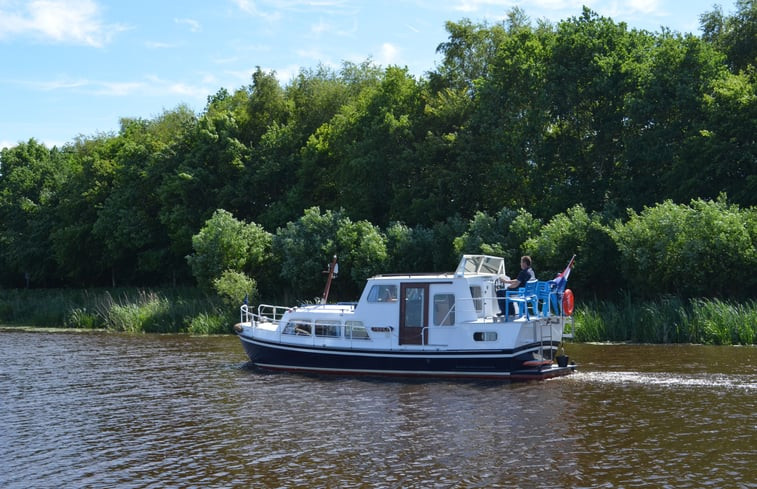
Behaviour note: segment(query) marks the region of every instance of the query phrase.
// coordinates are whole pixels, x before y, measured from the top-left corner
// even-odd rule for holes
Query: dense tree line
[[[453,269],[460,252],[504,253],[516,268],[519,254],[530,252],[545,274],[559,270],[573,253],[579,253],[577,286],[597,295],[628,286],[639,292],[747,296],[755,294],[755,204],[757,200],[757,41],[757,7],[754,0],[737,0],[735,13],[727,16],[718,8],[701,16],[703,36],[634,30],[587,10],[555,25],[530,21],[519,8],[511,11],[506,21],[492,25],[463,21],[447,23],[448,39],[438,46],[443,59],[434,70],[417,79],[401,67],[346,63],[338,71],[322,66],[303,70],[283,87],[272,73],[257,69],[249,86],[211,95],[201,115],[181,106],[150,119],[123,119],[118,133],[83,136],[62,147],[48,148],[33,139],[0,152],[0,284],[5,287],[140,285],[198,282],[208,288],[227,270],[253,276],[264,294],[282,290],[301,298],[317,296],[326,262],[338,252],[348,278],[336,286],[348,297],[368,274],[383,271],[428,271]],[[675,274],[693,269],[698,274],[685,279]],[[723,270],[736,270],[740,283]]]

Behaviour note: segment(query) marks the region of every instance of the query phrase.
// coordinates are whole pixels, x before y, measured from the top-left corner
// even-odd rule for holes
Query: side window
[[[315,335],[318,336],[337,337],[341,336],[341,330],[339,321],[331,320],[317,320],[315,323]]]
[[[309,322],[293,320],[288,322],[284,329],[283,334],[298,335],[304,335],[308,336],[311,335],[311,326]]]
[[[368,298],[368,302],[392,302],[397,301],[398,294],[397,293],[397,285],[373,285],[369,293]]]
[[[481,288],[480,286],[471,286],[470,289],[471,295],[473,299],[473,302],[475,309],[478,313],[482,312],[483,302]]]
[[[434,304],[433,315],[433,324],[445,326],[455,324],[455,298],[454,294],[435,294],[433,304]]]
[[[498,336],[496,331],[486,331],[484,332],[475,332],[473,336],[474,341],[496,341]]]
[[[345,335],[347,338],[358,339],[369,339],[369,336],[362,322],[360,321],[345,321]]]

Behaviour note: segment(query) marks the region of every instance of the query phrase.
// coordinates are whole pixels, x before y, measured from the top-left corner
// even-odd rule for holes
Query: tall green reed
[[[729,345],[733,344],[752,345],[757,341],[757,302],[734,303],[717,299],[697,299],[685,301],[677,297],[666,296],[654,301],[636,302],[627,293],[620,303],[610,302],[590,301],[580,304],[576,312],[576,340],[581,341],[626,341],[644,343],[695,343]]]

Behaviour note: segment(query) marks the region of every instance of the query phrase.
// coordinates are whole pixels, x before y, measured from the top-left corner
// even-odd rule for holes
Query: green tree
[[[386,237],[387,255],[388,262],[386,267],[388,272],[426,272],[435,270],[433,255],[428,251],[437,248],[433,230],[421,225],[410,227],[398,221],[393,221],[387,228],[385,233]]]
[[[466,127],[459,139],[460,150],[455,172],[457,177],[463,172],[471,172],[468,188],[464,188],[455,200],[464,201],[467,194],[477,196],[472,203],[473,209],[482,209],[492,212],[503,207],[544,207],[557,194],[556,189],[562,179],[552,182],[554,176],[549,166],[554,163],[550,157],[540,161],[545,129],[549,123],[549,100],[547,96],[546,79],[550,48],[554,34],[548,30],[535,31],[528,26],[514,25],[501,39],[491,63],[488,77],[479,81],[474,99],[474,109]],[[545,197],[544,188],[548,188],[552,191]],[[545,186],[545,179],[550,179],[550,184]]]
[[[634,55],[646,47],[646,33],[634,31],[629,32],[625,23],[616,23],[585,8],[580,16],[559,23],[551,49],[546,72],[546,87],[550,103],[550,122],[544,127],[545,141],[536,167],[539,176],[546,175],[550,186],[545,186],[534,177],[528,190],[544,203],[540,215],[552,215],[579,201],[590,210],[602,209],[614,197],[613,193],[624,164],[623,158],[625,99],[637,82],[634,72]]]
[[[2,273],[19,286],[27,281],[34,285],[58,285],[60,276],[51,245],[51,235],[59,225],[54,216],[65,185],[76,169],[66,152],[55,148],[51,150],[34,139],[0,151],[0,234],[0,262],[5,267]]]
[[[476,24],[468,19],[464,19],[459,22],[448,21],[444,26],[449,34],[448,40],[439,44],[436,51],[443,56],[443,61],[435,73],[431,74],[432,84],[435,90],[450,88],[455,91],[462,90],[470,94],[474,92],[477,83],[488,75],[489,65],[505,32],[504,26],[499,24],[492,26],[485,24]],[[510,11],[509,19],[511,28],[519,28],[521,24],[526,23],[527,19],[522,10],[516,8]]]
[[[735,73],[757,66],[757,3],[753,0],[736,0],[736,13],[728,16],[724,15],[721,6],[715,5],[712,11],[703,13],[700,17],[700,26],[703,32],[702,38],[711,43],[727,55],[729,68]]]
[[[291,105],[287,99],[283,90],[275,76],[275,72],[265,72],[258,66],[252,76],[253,81],[247,106],[247,120],[241,131],[244,135],[240,138],[244,144],[255,145],[271,125],[275,123],[285,125],[290,117]]]
[[[163,177],[163,160],[171,155],[174,147],[193,127],[196,121],[195,115],[185,106],[179,106],[175,110],[167,111],[152,120],[122,119],[119,137],[121,143],[115,158],[118,163],[112,188],[99,210],[92,230],[105,246],[107,267],[112,270],[113,286],[117,276],[125,283],[158,283],[175,272],[177,266],[183,265],[172,258],[168,235],[159,219],[161,204],[159,197],[154,190],[161,185]]]
[[[674,293],[683,297],[753,297],[757,289],[754,271],[757,267],[757,259],[754,209],[742,211],[726,202],[722,197],[716,201],[692,200],[689,205],[675,204],[669,201],[644,209],[640,214],[630,210],[628,222],[617,223],[612,233],[620,254],[621,270],[632,293],[642,296],[654,296],[664,293]]]
[[[754,137],[757,118],[757,70],[735,75],[728,73],[714,80],[708,92],[703,95],[702,112],[703,122],[701,128],[688,139],[682,158],[687,164],[678,166],[678,170],[670,178],[679,183],[669,195],[677,200],[684,200],[693,196],[714,200],[723,189],[727,189],[730,200],[743,206],[757,206],[757,141]]]
[[[176,257],[186,256],[192,249],[192,237],[212,215],[214,209],[224,208],[236,215],[243,215],[246,210],[246,201],[243,193],[238,191],[237,183],[242,179],[249,156],[249,149],[238,140],[239,128],[233,114],[225,111],[208,110],[199,119],[155,167],[155,171],[162,175],[156,192],[159,202],[159,218],[169,238],[172,255]]]
[[[386,225],[391,220],[402,216],[406,191],[414,182],[414,148],[417,138],[414,130],[423,110],[420,95],[420,87],[405,69],[390,67],[386,71],[379,87],[369,94],[363,91],[364,96],[354,108],[348,126],[340,126],[338,131],[333,132],[334,139],[328,144],[341,146],[343,156],[337,172],[332,175],[336,182],[339,198],[339,204],[347,209],[351,216],[358,219],[366,219],[378,225]]]
[[[303,216],[295,222],[289,222],[286,227],[279,229],[274,237],[274,248],[279,255],[282,277],[296,297],[312,299],[320,297],[326,278],[324,272],[333,255],[337,255],[340,269],[339,281],[331,287],[344,299],[354,300],[362,288],[364,280],[369,276],[381,270],[387,258],[385,239],[376,227],[365,221],[353,222],[340,211],[326,211],[323,215],[318,207],[307,208]]]
[[[702,151],[701,142],[709,130],[720,131],[708,125],[703,108],[707,95],[712,92],[713,83],[725,73],[720,57],[710,46],[691,35],[683,37],[664,32],[658,37],[653,56],[648,66],[649,76],[641,79],[640,90],[629,100],[628,139],[625,159],[628,163],[626,169],[618,175],[624,199],[616,199],[616,203],[639,209],[670,198],[683,203],[704,189],[702,183],[710,179],[701,159],[690,157],[694,151]],[[711,185],[705,184],[713,192]],[[706,196],[716,196],[708,192]]]
[[[232,214],[225,210],[218,209],[197,234],[192,237],[193,253],[187,256],[187,261],[198,283],[202,287],[211,290],[215,279],[219,279],[225,271],[256,273],[270,260],[272,236],[255,223],[247,224],[234,218]]]
[[[612,238],[611,228],[604,223],[602,217],[596,213],[588,214],[582,205],[575,205],[563,213],[557,214],[534,235],[524,243],[524,252],[532,256],[538,277],[543,280],[551,279],[563,270],[572,256],[576,255],[574,266],[575,271],[570,278],[570,288],[581,294],[592,293],[599,297],[611,297],[623,284],[619,268],[619,257],[617,248]]]

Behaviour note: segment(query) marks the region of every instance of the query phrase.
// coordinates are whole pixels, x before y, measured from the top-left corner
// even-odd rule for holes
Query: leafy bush
[[[225,270],[213,283],[216,292],[224,304],[229,308],[233,308],[239,306],[246,296],[251,302],[258,295],[256,281],[242,273],[230,270]]]
[[[427,250],[434,249],[434,231],[420,225],[412,228],[400,222],[392,222],[386,230],[387,262],[387,272],[426,272],[434,269],[433,255]]]
[[[461,255],[466,253],[475,254],[481,253],[501,256],[518,263],[523,251],[523,244],[529,238],[536,235],[542,226],[541,222],[524,209],[516,211],[508,208],[502,208],[495,218],[483,212],[477,212],[468,224],[468,229],[460,236],[454,239],[454,247],[457,254]]]
[[[353,222],[340,212],[328,211],[322,214],[317,206],[306,210],[303,216],[295,222],[291,222],[284,228],[279,229],[274,238],[274,248],[279,255],[281,266],[281,275],[287,282],[293,291],[302,298],[312,298],[318,296],[325,282],[324,272],[333,255],[337,254],[341,271],[340,286],[343,294],[352,297],[356,296],[362,288],[364,280],[371,275],[381,271],[387,259],[385,238],[376,227],[365,221]]]
[[[582,206],[577,205],[554,217],[543,227],[537,235],[527,240],[524,245],[525,252],[531,255],[538,278],[550,279],[563,270],[574,253],[577,257],[574,264],[575,272],[570,275],[569,287],[580,294],[585,291],[605,297],[616,292],[622,282],[622,278],[618,270],[618,252],[610,234],[609,228],[604,225],[599,214],[589,215]]]
[[[630,287],[635,293],[649,297],[665,293],[671,293],[685,297],[751,297],[757,292],[757,260],[754,210],[740,210],[736,207],[728,205],[722,197],[716,201],[693,200],[690,205],[677,205],[670,201],[643,210],[640,214],[630,211],[629,221],[615,225],[613,236],[620,254],[620,268]]]
[[[218,208],[199,233],[192,237],[193,254],[188,256],[187,260],[198,283],[201,287],[207,290],[211,289],[213,281],[221,275],[224,270],[247,271],[258,270],[269,261],[272,236],[255,223],[248,224],[234,218],[230,212]]]

